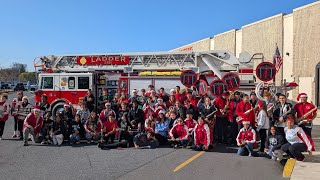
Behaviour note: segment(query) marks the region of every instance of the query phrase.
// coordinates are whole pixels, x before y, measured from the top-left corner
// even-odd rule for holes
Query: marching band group
[[[155,91],[154,86],[150,85],[147,90],[143,89],[139,91],[134,89],[130,98],[124,93],[118,93],[112,99],[108,94],[107,89],[103,90],[101,97],[95,99],[91,90],[88,90],[87,95],[81,104],[81,109],[76,112],[70,104],[64,104],[64,109],[52,115],[50,105],[47,101],[47,96],[43,94],[40,101],[33,106],[28,102],[28,98],[21,91],[17,92],[17,97],[9,104],[7,95],[2,95],[0,103],[0,138],[2,138],[5,123],[11,114],[14,118],[14,133],[12,138],[20,138],[26,147],[30,139],[38,143],[60,145],[66,140],[71,144],[79,144],[82,139],[90,143],[98,143],[99,148],[106,149],[117,147],[156,148],[160,145],[170,144],[174,148],[181,148],[191,147],[195,150],[209,150],[216,144],[225,144],[231,146],[239,146],[238,155],[258,156],[258,154],[266,154],[270,159],[281,160],[285,154],[298,160],[304,160],[303,152],[307,151],[311,153],[314,149],[313,142],[311,138],[312,122],[317,116],[317,108],[307,101],[308,96],[304,93],[299,94],[297,99],[298,103],[294,105],[288,102],[285,95],[278,93],[274,99],[269,92],[263,92],[263,99],[258,99],[254,91],[249,95],[239,92],[231,92],[225,91],[221,96],[213,98],[209,96],[197,96],[196,92],[189,89],[180,90],[178,85],[167,94],[162,87],[159,92]],[[96,99],[98,103],[97,108],[95,104]],[[260,152],[256,152],[257,147]]]

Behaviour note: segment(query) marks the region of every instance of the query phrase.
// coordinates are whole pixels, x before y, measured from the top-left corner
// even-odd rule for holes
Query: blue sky
[[[316,1],[314,0],[227,0],[222,1],[206,0],[125,0],[57,0],[51,1],[47,0],[1,0],[0,5],[0,67],[8,67],[14,62],[20,62],[28,65],[28,69],[32,70],[33,59],[38,56],[54,54],[61,54],[119,52],[166,51],[223,32],[233,29],[238,29],[245,25],[279,13],[292,13],[292,9]]]

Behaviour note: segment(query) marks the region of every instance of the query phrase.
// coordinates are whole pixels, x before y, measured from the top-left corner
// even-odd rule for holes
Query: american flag
[[[281,56],[280,53],[278,46],[277,45],[276,50],[273,61],[276,69],[276,71],[277,73],[282,65],[283,61]]]

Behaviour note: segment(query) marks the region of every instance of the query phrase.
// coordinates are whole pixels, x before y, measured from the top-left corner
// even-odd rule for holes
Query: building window
[[[41,85],[42,89],[53,89],[53,77],[42,77],[42,80]]]
[[[89,77],[78,77],[78,89],[89,89]]]

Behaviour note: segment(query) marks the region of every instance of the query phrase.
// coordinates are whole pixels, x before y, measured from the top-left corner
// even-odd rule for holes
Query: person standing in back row
[[[84,97],[83,101],[86,102],[87,106],[87,107],[91,113],[94,109],[95,99],[95,98],[93,94],[91,89],[88,89],[87,92],[86,96]]]

